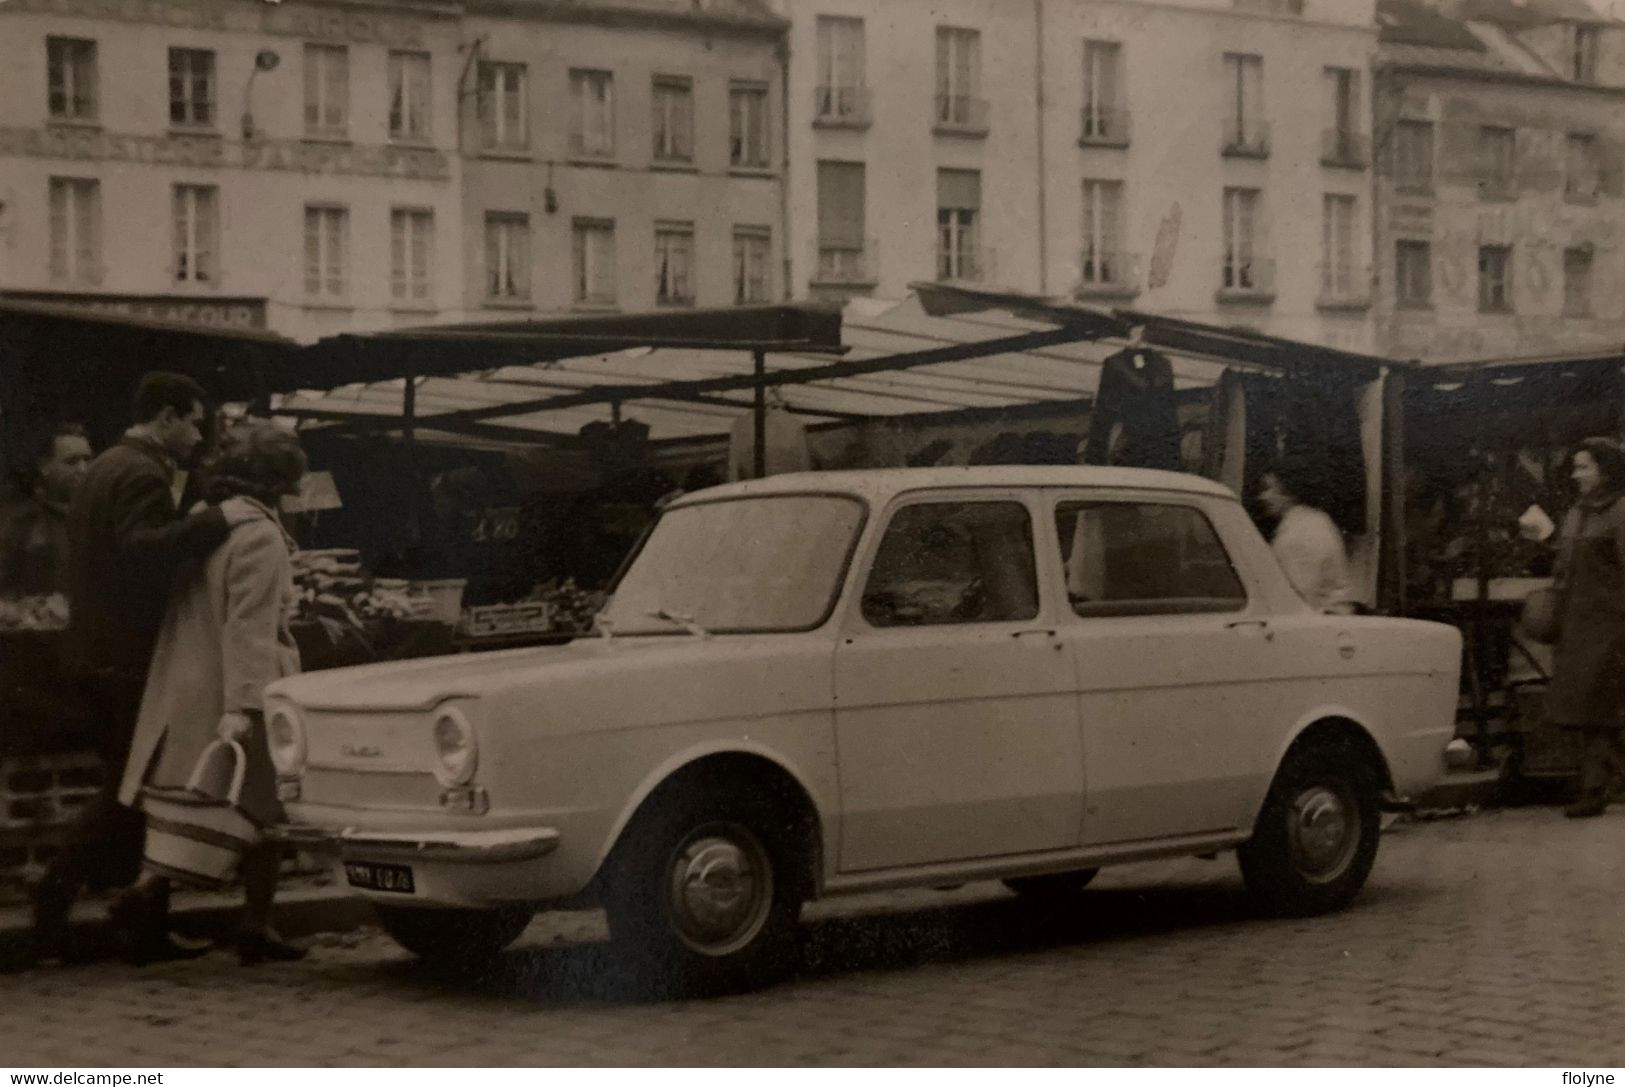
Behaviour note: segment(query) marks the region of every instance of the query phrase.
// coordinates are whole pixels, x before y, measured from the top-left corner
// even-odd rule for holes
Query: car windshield
[[[865,508],[854,498],[824,495],[783,495],[726,500],[679,507],[664,513],[614,591],[603,616],[613,634],[682,632],[686,623],[709,632],[803,630],[818,625],[830,611]]]

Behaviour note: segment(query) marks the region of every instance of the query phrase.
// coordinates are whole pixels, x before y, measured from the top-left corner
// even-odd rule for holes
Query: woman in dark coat
[[[1625,692],[1625,446],[1611,439],[1593,438],[1581,442],[1572,457],[1572,476],[1580,495],[1565,519],[1561,534],[1556,565],[1559,629],[1552,680],[1547,697],[1547,714],[1551,723],[1580,730],[1582,737],[1579,798],[1564,811],[1573,819],[1600,815],[1606,809],[1609,782],[1625,765],[1621,710]]]

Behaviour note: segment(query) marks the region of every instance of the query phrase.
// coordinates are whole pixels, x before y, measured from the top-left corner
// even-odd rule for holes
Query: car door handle
[[[1259,619],[1242,619],[1226,623],[1226,629],[1233,631],[1249,630],[1261,634],[1265,641],[1273,641],[1274,633],[1270,628],[1267,620]]]
[[[1016,638],[1020,638],[1034,636],[1043,636],[1054,637],[1057,632],[1054,628],[1040,628],[1012,632],[1011,637]]]

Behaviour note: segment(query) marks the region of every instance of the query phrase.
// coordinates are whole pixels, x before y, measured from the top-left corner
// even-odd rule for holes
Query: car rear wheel
[[[605,905],[612,937],[646,979],[665,989],[693,993],[729,992],[768,984],[793,966],[803,880],[790,821],[772,806],[704,795],[690,798],[670,797],[641,812],[624,835],[607,882]]]
[[[530,923],[535,911],[521,906],[487,910],[427,907],[415,908],[374,904],[374,910],[381,926],[397,943],[422,959],[438,964],[456,966],[473,965],[496,956],[516,939]]]
[[[1082,891],[1099,873],[1098,867],[1074,871],[1004,879],[1002,883],[1009,890],[1024,897],[1044,898],[1061,897]]]
[[[1289,754],[1271,787],[1252,838],[1237,850],[1240,866],[1249,891],[1271,912],[1305,917],[1345,907],[1362,888],[1372,868],[1378,845],[1380,817],[1376,774],[1358,752],[1342,745],[1324,745]]]

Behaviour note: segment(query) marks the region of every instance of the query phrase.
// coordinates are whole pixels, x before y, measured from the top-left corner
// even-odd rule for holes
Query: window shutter
[[[967,170],[945,170],[938,170],[938,208],[943,209],[961,209],[978,210],[981,205],[981,176],[979,171]]]
[[[820,241],[828,245],[862,248],[866,234],[865,209],[865,169],[862,163],[820,162],[818,166],[818,224]]]

